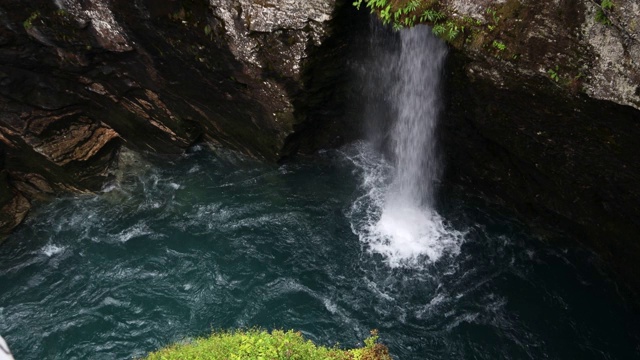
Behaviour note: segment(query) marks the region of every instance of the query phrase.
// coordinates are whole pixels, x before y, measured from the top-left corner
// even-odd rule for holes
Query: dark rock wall
[[[442,0],[440,9],[450,18],[468,27],[451,45],[448,87],[448,109],[442,127],[448,182],[468,187],[488,198],[516,211],[522,219],[553,239],[555,230],[565,231],[599,254],[617,275],[618,280],[640,300],[640,280],[637,276],[637,262],[640,258],[640,156],[636,143],[640,135],[640,62],[640,29],[637,16],[640,4],[632,0],[613,1],[613,7],[602,7],[600,1],[583,0],[541,1],[514,0],[500,1]]]
[[[451,41],[453,46],[466,54],[472,61],[466,68],[475,77],[482,77],[493,82],[496,87],[510,86],[507,78],[516,76],[525,82],[543,76],[567,92],[582,93],[594,99],[606,100],[640,109],[640,61],[640,28],[639,23],[640,3],[635,0],[614,0],[610,6],[594,0],[482,0],[440,0],[435,2],[448,19],[456,23],[461,33]]]
[[[296,143],[307,143],[304,136],[290,138],[295,129],[309,122],[306,110],[322,111],[324,104],[295,110],[293,104],[318,91],[319,86],[305,84],[322,75],[312,68],[322,63],[308,60],[310,53],[324,54],[337,61],[347,55],[335,50],[341,43],[323,44],[331,31],[341,31],[334,18],[336,0],[316,0],[309,2],[277,0],[256,3],[243,0],[135,0],[5,0],[0,5],[0,188],[0,235],[5,234],[23,219],[30,202],[64,192],[85,192],[98,190],[109,177],[121,146],[145,153],[168,156],[179,154],[195,142],[201,140],[240,151],[254,157],[275,161],[300,148]],[[330,83],[334,75],[325,74],[322,87]],[[323,145],[318,143],[308,147],[309,152]],[[272,12],[280,9],[291,16]]]
[[[521,215],[522,219],[552,239],[556,238],[556,230],[567,233],[598,253],[605,261],[633,291],[640,289],[640,281],[637,277],[637,262],[640,257],[640,154],[636,143],[640,136],[640,110],[629,107],[591,98],[583,94],[572,95],[548,82],[544,77],[519,83],[519,78],[504,79],[511,82],[508,88],[498,88],[488,79],[471,77],[464,70],[469,59],[464,54],[454,50],[449,59],[447,111],[441,126],[447,182],[464,185],[484,197],[511,209]]]
[[[285,161],[289,156],[297,154],[315,154],[319,149],[334,148],[364,137],[363,121],[367,121],[361,113],[363,106],[356,106],[365,99],[358,73],[362,68],[362,62],[368,55],[370,17],[366,13],[358,11],[347,2],[338,8],[330,31],[332,35],[320,46],[313,49],[305,61],[305,69],[301,74],[301,79],[305,86],[304,91],[298,93],[293,102],[296,121],[293,132],[287,137],[282,154]]]

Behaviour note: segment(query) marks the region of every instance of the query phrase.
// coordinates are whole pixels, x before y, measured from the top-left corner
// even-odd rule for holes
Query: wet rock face
[[[614,9],[602,9],[596,2],[575,0],[534,2],[509,0],[480,2],[450,1],[451,11],[487,22],[486,30],[456,41],[452,45],[448,75],[448,109],[441,129],[449,182],[474,189],[484,197],[512,209],[550,239],[558,238],[558,232],[566,232],[602,256],[606,263],[618,276],[621,287],[633,291],[635,301],[640,301],[640,281],[636,275],[640,249],[637,235],[640,231],[640,158],[636,143],[640,135],[640,62],[637,17],[628,14],[639,5],[634,1],[614,1]],[[493,45],[494,40],[506,45],[502,50]]]
[[[582,26],[582,31],[594,57],[591,66],[590,76],[584,85],[585,91],[589,96],[599,99],[608,100],[640,109],[640,3],[633,0],[616,0],[614,7],[606,12],[608,24],[599,23],[596,19],[602,15],[597,15],[601,10],[594,2],[585,2],[586,11],[585,20]]]
[[[231,49],[235,56],[249,66],[255,66],[259,68],[269,67],[277,69],[280,74],[295,78],[300,75],[301,67],[301,60],[309,55],[308,50],[309,44],[319,46],[326,37],[336,0],[311,0],[307,1],[289,0],[272,0],[260,1],[238,0],[209,0],[217,17],[222,21],[225,34],[230,41]]]
[[[246,76],[260,79],[253,94],[262,102],[270,104],[269,113],[279,130],[278,141],[283,145],[287,137],[294,132],[294,126],[301,120],[295,118],[295,97],[286,94],[299,94],[303,89],[303,73],[304,67],[314,50],[318,49],[330,34],[330,26],[336,6],[336,0],[267,0],[261,1],[239,0],[208,0],[215,18],[215,27],[213,31],[221,36],[226,42],[235,59],[239,61]],[[287,155],[278,150],[277,156]]]
[[[472,18],[483,24],[473,28],[472,33],[463,40],[454,41],[453,45],[464,52],[472,59],[467,68],[470,76],[481,77],[493,82],[500,87],[505,88],[542,78],[550,80],[568,92],[583,93],[594,99],[606,100],[640,109],[640,28],[638,17],[640,6],[636,0],[614,0],[611,6],[590,0],[547,0],[539,1],[517,0],[486,0],[480,1],[458,0],[442,0],[442,9],[449,17],[468,25],[474,23],[464,21]],[[485,63],[491,63],[490,69]]]
[[[196,141],[204,140],[260,158],[275,161],[285,155],[285,145],[296,127],[306,123],[306,114],[294,105],[299,97],[310,89],[306,84],[313,66],[308,58],[313,51],[318,52],[331,32],[336,0],[295,1],[291,0],[252,1],[240,0],[5,0],[0,5],[0,143],[2,159],[0,163],[0,209],[0,234],[6,233],[23,219],[31,200],[45,198],[66,191],[82,192],[98,190],[110,176],[121,146],[145,153],[173,155],[181,153]]]
[[[8,173],[3,167],[4,165],[4,159],[5,151],[0,145],[0,219],[0,242],[2,239],[4,234],[7,234],[9,231],[22,222],[30,207],[28,200],[9,184]]]
[[[88,26],[93,34],[95,39],[101,47],[107,50],[115,52],[121,52],[133,50],[125,31],[115,18],[111,10],[109,1],[90,1],[68,0],[57,0],[55,3],[60,11],[68,12],[80,26]]]

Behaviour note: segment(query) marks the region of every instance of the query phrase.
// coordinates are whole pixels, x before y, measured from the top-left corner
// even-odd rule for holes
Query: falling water
[[[446,54],[446,49],[443,42],[433,36],[425,26],[403,31],[399,34],[403,45],[397,59],[398,77],[391,80],[393,90],[391,102],[397,115],[391,134],[393,153],[395,157],[395,172],[392,185],[387,198],[387,205],[394,207],[408,207],[433,206],[433,185],[438,172],[438,165],[435,150],[435,130],[440,110],[440,82],[442,67]]]
[[[377,101],[374,95],[369,99],[367,114],[371,117],[386,116],[393,125],[379,128],[388,133],[391,165],[382,160],[360,162],[364,170],[365,184],[370,190],[366,199],[359,199],[354,205],[354,212],[365,212],[366,221],[354,225],[354,230],[372,251],[385,255],[391,266],[413,266],[438,260],[444,253],[457,253],[461,234],[448,230],[434,208],[434,186],[439,170],[435,139],[435,131],[441,107],[440,88],[443,66],[447,50],[443,42],[432,35],[429,28],[424,25],[400,31],[400,46],[395,48],[387,41],[373,41],[371,55],[378,58],[365,71],[367,75],[365,91],[372,95],[384,91],[383,101]],[[362,156],[369,156],[371,152],[363,151]],[[389,167],[389,171],[381,171],[385,166]],[[379,138],[387,137],[373,134]],[[381,73],[380,69],[388,70]]]

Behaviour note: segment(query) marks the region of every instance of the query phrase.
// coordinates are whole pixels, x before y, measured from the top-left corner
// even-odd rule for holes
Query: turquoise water
[[[380,211],[376,193],[388,182],[388,165],[364,144],[359,144],[337,151],[327,152],[314,159],[273,167],[230,153],[199,149],[175,161],[150,164],[130,158],[128,173],[99,195],[64,198],[42,206],[0,249],[0,333],[7,339],[17,359],[131,359],[169,343],[204,335],[215,329],[255,327],[299,329],[311,340],[327,345],[355,346],[375,327],[397,359],[628,359],[639,358],[638,313],[625,307],[612,282],[598,268],[596,257],[580,249],[545,244],[531,235],[520,223],[466,194],[451,190],[439,204],[436,222],[438,235],[425,251],[372,242],[370,229]]]

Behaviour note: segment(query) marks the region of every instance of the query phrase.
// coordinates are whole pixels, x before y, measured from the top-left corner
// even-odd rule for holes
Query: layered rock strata
[[[304,92],[314,90],[304,84],[314,72],[309,60],[310,54],[319,51],[332,30],[336,0],[295,1],[287,0],[247,1],[243,0],[136,0],[7,0],[0,4],[0,209],[0,235],[8,232],[22,220],[32,201],[68,191],[85,192],[98,190],[109,176],[121,146],[147,153],[170,155],[180,154],[194,142],[203,140],[240,151],[255,157],[274,161],[286,155],[285,145],[296,126],[303,126],[308,116],[293,105]]]

